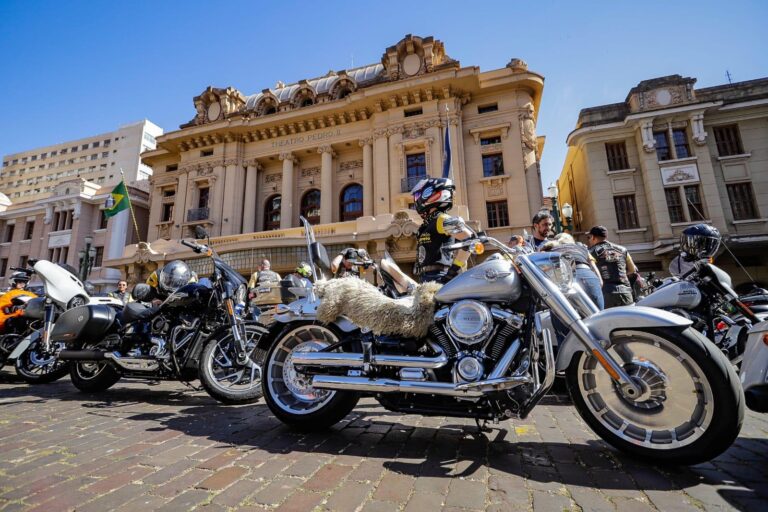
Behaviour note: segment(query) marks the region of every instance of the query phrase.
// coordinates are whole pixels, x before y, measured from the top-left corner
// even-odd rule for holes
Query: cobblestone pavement
[[[371,399],[364,400],[352,414],[330,432],[302,434],[291,431],[272,418],[264,403],[237,407],[220,406],[202,392],[194,392],[177,383],[147,384],[122,382],[101,395],[80,394],[66,378],[54,384],[30,387],[5,373],[0,377],[0,511],[16,511],[201,510],[205,511],[242,510],[438,511],[582,510],[766,510],[768,500],[768,418],[749,412],[740,438],[728,452],[712,462],[689,468],[655,468],[617,454],[588,429],[565,398],[549,397],[526,421],[504,423],[481,436],[471,420],[390,414]]]

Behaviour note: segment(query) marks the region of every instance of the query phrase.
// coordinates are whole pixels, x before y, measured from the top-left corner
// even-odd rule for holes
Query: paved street
[[[220,406],[202,392],[194,392],[175,382],[155,386],[123,382],[100,396],[80,394],[66,378],[52,385],[29,387],[5,371],[0,378],[0,511],[13,511],[204,510],[297,510],[431,511],[584,510],[765,510],[768,496],[768,419],[750,412],[737,444],[713,462],[688,469],[663,469],[647,466],[617,454],[593,435],[564,398],[550,397],[525,421],[503,423],[485,435],[478,435],[474,422],[460,419],[394,415],[367,399],[333,431],[317,434],[292,433],[271,416],[263,403],[239,407]]]

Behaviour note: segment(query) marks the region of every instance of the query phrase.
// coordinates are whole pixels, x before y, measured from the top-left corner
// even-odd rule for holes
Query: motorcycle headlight
[[[539,268],[562,290],[566,290],[570,288],[573,282],[573,270],[570,261],[561,255],[554,253],[551,257],[546,260],[538,262]]]

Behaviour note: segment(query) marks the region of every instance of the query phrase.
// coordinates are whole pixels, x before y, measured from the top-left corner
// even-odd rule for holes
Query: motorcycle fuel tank
[[[701,292],[695,284],[685,281],[678,281],[662,287],[656,290],[649,295],[636,302],[636,305],[641,306],[660,308],[678,307],[679,308],[691,309],[696,307],[700,304],[702,297]]]
[[[488,260],[461,274],[443,286],[434,297],[437,302],[448,303],[464,299],[473,299],[492,302],[515,302],[522,293],[522,285],[521,278],[510,261],[504,259]]]
[[[196,283],[190,283],[181,287],[173,293],[166,303],[167,307],[177,308],[194,306],[199,307],[206,307],[210,296],[212,292],[212,289],[202,284]]]

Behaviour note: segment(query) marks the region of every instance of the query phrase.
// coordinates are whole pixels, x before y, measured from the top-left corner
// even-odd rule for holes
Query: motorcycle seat
[[[376,287],[365,281],[354,277],[349,277],[317,283],[318,296],[323,300],[317,310],[317,319],[326,323],[333,322],[339,317],[345,317],[360,327],[368,328],[376,335],[389,335],[410,338],[420,338],[426,335],[434,320],[435,301],[433,296],[443,286],[434,282],[417,285],[413,295],[397,299],[390,298],[381,293]]]

